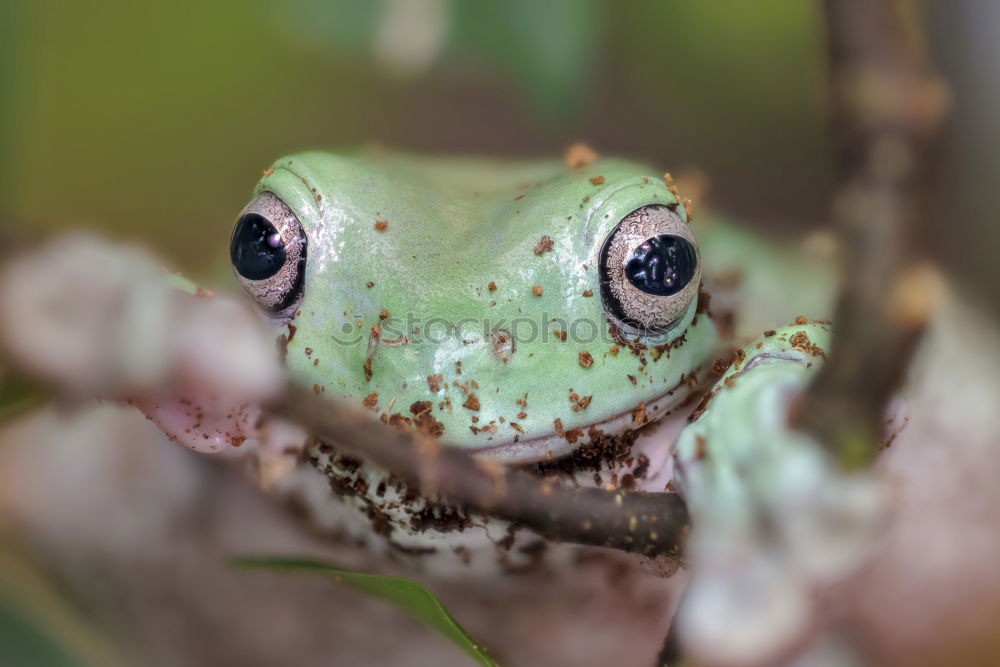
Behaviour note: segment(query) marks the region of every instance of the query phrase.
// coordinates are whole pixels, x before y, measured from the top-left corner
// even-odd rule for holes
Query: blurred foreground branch
[[[927,215],[939,128],[948,106],[948,91],[928,62],[917,3],[906,0],[829,0],[825,3],[836,162],[840,187],[833,201],[832,216],[842,242],[842,284],[835,316],[837,330],[830,357],[798,411],[798,421],[835,452],[846,468],[864,465],[873,457],[882,433],[881,421],[887,401],[897,388],[935,303],[936,274],[915,256],[913,238],[918,216]]]
[[[66,237],[9,264],[0,276],[0,353],[25,374],[68,396],[107,396],[132,402],[190,448],[207,452],[223,451],[237,437],[260,438],[267,467],[280,471],[296,464],[299,449],[287,441],[301,439],[290,429],[269,429],[258,420],[260,404],[332,445],[392,472],[426,495],[439,495],[450,501],[530,527],[548,539],[603,546],[649,555],[678,555],[689,526],[686,503],[675,494],[565,487],[541,476],[484,462],[419,434],[398,432],[352,404],[323,398],[309,390],[286,384],[273,344],[273,331],[263,326],[244,302],[206,293],[166,277],[155,261],[139,249],[119,247],[91,236]],[[65,285],[82,285],[78,291],[67,291]]]
[[[344,452],[361,457],[398,475],[426,495],[439,495],[452,502],[529,527],[547,539],[613,548],[649,556],[664,555],[678,557],[690,524],[684,500],[675,494],[571,487],[498,464],[478,460],[463,451],[447,446],[421,434],[391,430],[351,404],[323,398],[306,389],[292,386],[271,404],[270,412],[304,426],[311,434],[332,444]]]

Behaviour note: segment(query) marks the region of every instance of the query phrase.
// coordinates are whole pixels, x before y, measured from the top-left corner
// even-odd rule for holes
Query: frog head
[[[291,377],[321,394],[361,404],[389,424],[430,434],[447,443],[496,460],[521,463],[561,457],[586,444],[627,432],[668,413],[688,395],[696,373],[714,351],[717,333],[708,318],[699,314],[700,253],[677,192],[647,167],[605,158],[572,169],[556,161],[501,162],[467,159],[432,159],[393,155],[345,156],[311,151],[282,158],[266,170],[232,232],[231,257],[239,282],[281,329],[280,343]]]

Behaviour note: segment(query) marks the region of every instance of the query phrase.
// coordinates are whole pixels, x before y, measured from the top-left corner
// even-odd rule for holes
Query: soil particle
[[[540,256],[552,250],[554,245],[552,240],[548,235],[543,235],[533,249],[534,254]]]

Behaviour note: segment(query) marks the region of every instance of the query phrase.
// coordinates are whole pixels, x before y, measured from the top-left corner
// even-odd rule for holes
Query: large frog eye
[[[607,316],[619,329],[631,334],[656,335],[666,331],[681,318],[697,295],[701,271],[699,254],[694,237],[687,225],[671,206],[651,205],[635,210],[619,222],[609,235],[601,250],[599,263],[601,294]]]
[[[247,205],[236,222],[231,239],[230,256],[239,281],[251,297],[267,310],[280,315],[287,315],[299,302],[303,289],[307,243],[305,233],[295,214],[273,193],[263,192]]]

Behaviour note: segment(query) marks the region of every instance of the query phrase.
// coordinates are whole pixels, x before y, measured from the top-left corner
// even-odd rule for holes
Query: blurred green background
[[[595,0],[516,0],[499,3],[389,0],[370,2],[304,0],[153,3],[117,0],[94,3],[43,0],[8,4],[4,21],[3,202],[11,219],[32,229],[55,229],[78,223],[149,241],[172,264],[191,271],[224,252],[230,227],[261,169],[283,153],[304,148],[347,148],[370,142],[416,151],[552,156],[576,139],[585,139],[602,152],[629,155],[677,171],[697,166],[711,175],[711,191],[734,210],[772,224],[787,220],[815,222],[824,212],[829,170],[824,143],[822,52],[817,12],[809,3],[783,0],[750,3],[602,2]]]
[[[697,168],[708,176],[710,203],[767,229],[805,232],[824,223],[832,184],[826,129],[824,51],[820,4],[795,0],[759,0],[749,3],[654,0],[511,0],[489,3],[448,0],[290,0],[280,3],[252,0],[145,2],[110,0],[97,2],[0,0],[0,215],[29,241],[38,233],[80,224],[148,242],[170,265],[197,274],[210,261],[223,261],[229,228],[261,169],[283,153],[305,148],[348,148],[371,142],[414,151],[550,156],[582,138],[603,152],[627,155],[679,172]],[[948,199],[928,219],[947,221],[947,234],[932,223],[924,241],[976,282],[997,285],[991,257],[969,256],[970,241],[996,248],[1000,235],[992,221],[1000,211],[992,180],[1000,151],[999,106],[992,73],[1000,61],[993,28],[1000,20],[997,4],[967,1],[929,4],[933,43],[957,90],[958,105],[945,157]]]

